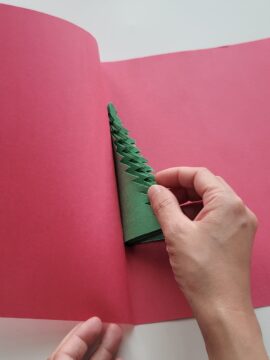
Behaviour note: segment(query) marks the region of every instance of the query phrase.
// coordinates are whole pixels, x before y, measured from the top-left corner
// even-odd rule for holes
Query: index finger
[[[86,321],[81,324],[77,325],[71,332],[63,341],[49,359],[54,360],[52,359],[74,360],[78,360],[82,359],[88,350],[88,348],[95,345],[97,341],[100,337],[102,333],[103,326],[101,321],[98,317],[93,317]]]
[[[206,192],[215,189],[220,190],[224,190],[224,184],[211,172],[207,168],[193,167],[174,167],[156,173],[155,176],[157,183],[166,187],[173,187],[171,188],[182,187],[188,189],[194,189],[198,195],[202,198],[205,196]]]

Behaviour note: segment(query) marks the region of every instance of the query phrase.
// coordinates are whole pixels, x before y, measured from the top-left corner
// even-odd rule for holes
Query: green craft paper
[[[115,167],[117,182],[124,238],[125,243],[129,245],[139,243],[161,240],[164,238],[158,222],[149,203],[147,192],[150,185],[155,184],[155,180],[152,172],[152,168],[147,164],[147,160],[142,156],[133,139],[129,137],[128,132],[123,126],[121,121],[117,114],[113,104],[108,104],[108,112],[113,146]]]

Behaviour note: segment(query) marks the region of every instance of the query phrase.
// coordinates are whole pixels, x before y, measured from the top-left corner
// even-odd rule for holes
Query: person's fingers
[[[62,340],[55,350],[54,351],[55,354],[61,346],[68,340],[77,329],[82,323],[80,323],[78,324],[73,328],[71,330]]]
[[[96,351],[92,356],[90,359],[93,360],[113,360],[115,357],[122,339],[123,334],[122,330],[119,325],[114,324],[110,324],[107,328],[101,343]]]
[[[86,353],[89,347],[93,346],[97,341],[101,335],[102,331],[102,323],[100,319],[96,317],[94,317],[76,326],[65,338],[49,359],[52,360],[81,360]]]
[[[168,189],[160,185],[152,185],[148,190],[148,194],[152,208],[159,222],[165,237],[175,231],[176,228],[179,228],[179,226],[186,226],[190,220],[184,215],[176,198],[172,192]]]
[[[179,186],[190,189],[194,189],[197,194],[202,198],[206,195],[205,194],[211,190],[224,190],[225,188],[223,183],[212,173],[208,169],[204,168],[188,167],[176,167],[160,171],[155,176],[157,182],[162,185],[168,187],[175,187]]]
[[[169,168],[156,172],[155,175],[155,179],[157,182],[159,184],[169,188],[177,188],[181,186],[179,179],[179,172],[181,171],[182,167],[171,167],[173,168]]]

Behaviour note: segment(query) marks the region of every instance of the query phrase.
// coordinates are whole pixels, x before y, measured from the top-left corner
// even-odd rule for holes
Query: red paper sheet
[[[270,224],[269,220],[270,208],[270,159],[270,39],[240,45],[206,50],[177,53],[119,62],[102,64],[110,99],[119,110],[120,115],[133,138],[137,139],[138,146],[153,168],[157,170],[173,166],[204,166],[226,179],[239,194],[251,209],[257,214],[260,224],[254,247],[252,270],[252,286],[253,302],[256,307],[270,305],[270,264],[269,260],[270,248]],[[183,297],[179,292],[173,280],[163,244],[147,244],[127,251],[130,291],[133,304],[134,322],[139,323],[190,316],[190,312]]]
[[[0,190],[1,194],[0,209],[0,236],[1,242],[0,259],[0,316],[60,319],[84,319],[96,314],[108,321],[130,322],[126,269],[119,214],[107,113],[101,87],[99,59],[95,40],[86,32],[62,20],[23,9],[0,5],[0,107],[1,119],[0,142]]]
[[[0,316],[60,319],[84,319],[95,314],[107,321],[141,323],[173,319],[190,316],[190,309],[175,283],[163,243],[141,245],[125,250],[122,238],[106,105],[108,100],[115,102],[123,121],[145,156],[156,170],[170,166],[187,165],[206,166],[227,179],[259,217],[260,225],[254,248],[252,275],[253,300],[256,306],[270,305],[270,266],[268,261],[270,224],[268,220],[270,187],[269,153],[270,79],[270,40],[223,48],[166,55],[100,65],[95,41],[89,34],[68,22],[32,11],[0,5],[0,105],[1,120],[0,143],[0,236],[1,246],[0,277]]]

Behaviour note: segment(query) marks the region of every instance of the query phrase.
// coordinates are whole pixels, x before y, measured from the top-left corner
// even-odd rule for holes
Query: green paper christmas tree
[[[108,111],[114,154],[115,169],[117,180],[118,191],[121,213],[121,217],[125,244],[129,245],[159,240],[164,238],[158,222],[153,212],[148,199],[147,193],[149,186],[156,183],[152,172],[152,168],[147,164],[147,160],[142,156],[133,139],[129,137],[127,129],[124,128],[113,104],[108,104]]]

